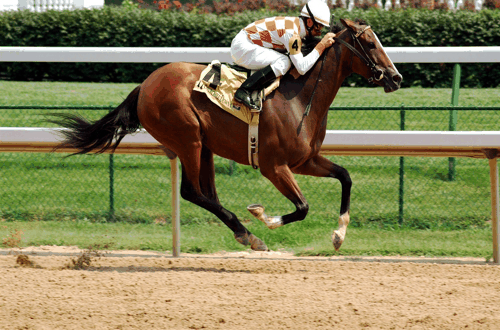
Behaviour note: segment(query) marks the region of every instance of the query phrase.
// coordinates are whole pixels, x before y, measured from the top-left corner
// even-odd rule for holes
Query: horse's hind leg
[[[138,114],[141,124],[150,134],[166,148],[178,156],[182,166],[181,197],[211,212],[227,225],[234,233],[236,240],[245,245],[251,245],[252,250],[268,250],[266,245],[259,239],[250,233],[240,222],[235,215],[222,207],[218,199],[215,187],[214,176],[213,154],[209,149],[203,146],[202,139],[201,125],[198,117],[190,104],[190,100],[177,96],[168,86],[172,88],[175,78],[161,88],[159,82],[154,82],[154,74],[153,81],[143,83],[144,89],[139,97]],[[155,100],[157,98],[163,101]]]
[[[218,199],[215,186],[215,175],[213,159],[213,154],[209,149],[203,146],[200,151],[196,152],[197,157],[191,157],[183,155],[181,159],[182,169],[181,197],[207,210],[215,215],[234,232],[235,239],[240,243],[244,245],[250,245],[253,250],[260,251],[267,251],[268,249],[264,242],[251,233],[243,226],[234,213],[230,212],[221,205]]]
[[[348,225],[350,221],[349,211],[350,209],[350,199],[352,182],[348,172],[345,168],[339,166],[322,156],[318,155],[304,164],[300,167],[294,170],[295,173],[320,177],[329,177],[338,179],[341,182],[342,192],[339,222],[339,229],[335,231],[332,235],[333,244],[335,249],[338,250],[345,239],[346,231]]]
[[[200,187],[203,195],[212,201],[216,203],[220,204],[217,194],[216,190],[215,181],[215,169],[213,159],[213,154],[206,146],[202,146],[201,156],[200,171]]]
[[[280,227],[286,224],[304,219],[308,212],[309,207],[306,200],[301,191],[290,169],[287,165],[279,165],[271,168],[261,167],[261,173],[272,182],[277,189],[295,205],[296,209],[294,212],[284,216],[269,216],[264,213],[264,208],[262,205],[254,204],[247,207],[250,212],[258,219],[266,224],[268,228],[273,229]]]

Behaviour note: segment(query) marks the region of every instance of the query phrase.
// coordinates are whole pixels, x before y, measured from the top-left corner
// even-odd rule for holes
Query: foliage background
[[[229,47],[232,39],[238,31],[252,21],[274,15],[298,15],[298,8],[281,8],[281,10],[265,7],[257,10],[216,14],[195,10],[187,11],[183,9],[159,10],[140,9],[131,5],[119,7],[107,6],[98,10],[50,11],[39,13],[24,11],[0,13],[0,46],[110,47]],[[376,8],[358,9],[349,12],[341,8],[335,8],[333,12],[336,18],[364,19],[373,27],[385,47],[448,46],[500,46],[500,11],[486,9],[479,12],[415,9],[384,11]],[[146,64],[130,63],[0,63],[0,78],[18,80],[82,81],[93,82],[141,82],[153,71],[166,63]],[[404,77],[403,86],[442,87],[451,86],[453,64],[409,64],[399,63],[398,68]],[[462,65],[462,87],[496,87],[500,85],[500,63],[483,63]],[[367,86],[362,77],[354,76],[346,80],[345,85]]]

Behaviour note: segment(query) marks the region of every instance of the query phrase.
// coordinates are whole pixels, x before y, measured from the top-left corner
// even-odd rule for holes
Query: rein
[[[316,92],[316,90],[323,68],[328,52],[331,47],[329,47],[324,51],[321,65],[317,80],[316,80],[314,88],[310,99],[308,105],[307,103],[306,109],[304,113],[302,121],[303,121],[304,117],[308,116],[308,115],[310,111],[313,99]],[[332,25],[329,32],[333,32],[333,23]],[[333,22],[334,15],[332,15],[331,23],[332,22]],[[298,132],[300,132],[300,125],[299,128]],[[308,6],[307,9],[309,10]]]
[[[341,39],[340,40],[337,36],[333,38],[345,46],[361,59],[362,59],[372,72],[374,76],[369,78],[368,82],[372,84],[374,80],[379,81],[383,79],[384,75],[382,71],[376,68],[376,64],[371,60],[364,48],[361,44],[358,38],[366,31],[372,27],[366,26],[364,29],[355,34],[350,30],[349,30],[353,39],[353,42],[358,44],[364,54],[360,52],[353,46]],[[319,73],[310,99],[303,116],[304,117],[308,116],[316,90],[322,71],[328,52],[331,46],[324,51],[323,58]],[[331,31],[329,32],[333,32],[333,25]]]
[[[309,113],[311,108],[312,103],[316,90],[318,83],[321,79],[320,78],[325,61],[328,51],[331,47],[329,47],[324,51],[323,58],[318,76],[317,80],[316,80],[314,88],[310,99],[308,105],[307,103],[306,109],[303,116],[304,117],[308,116]]]

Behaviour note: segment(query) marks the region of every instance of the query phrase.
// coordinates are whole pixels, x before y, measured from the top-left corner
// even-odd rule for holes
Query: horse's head
[[[361,21],[356,22],[346,19],[341,19],[342,24],[347,28],[343,33],[350,33],[351,44],[339,38],[335,39],[350,49],[352,56],[351,64],[352,66],[352,71],[363,76],[370,82],[384,87],[385,92],[392,92],[399,89],[402,81],[402,77],[384,50],[382,45],[378,38],[368,25]]]

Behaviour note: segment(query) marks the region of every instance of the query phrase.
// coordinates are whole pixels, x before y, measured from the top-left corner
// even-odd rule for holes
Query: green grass
[[[264,240],[270,249],[291,252],[297,255],[318,256],[344,255],[349,256],[394,256],[398,255],[413,256],[436,256],[481,257],[488,259],[491,255],[491,228],[446,231],[414,230],[384,230],[372,228],[349,228],[346,240],[338,253],[333,250],[330,237],[335,224],[319,224],[307,220],[272,231],[260,223],[249,222],[246,224],[251,231]],[[94,223],[87,221],[76,221],[64,222],[58,221],[42,222],[38,221],[30,222],[0,222],[0,240],[10,237],[17,230],[22,231],[20,247],[46,245],[73,246],[84,248],[92,246],[110,250],[139,250],[172,251],[172,233],[170,225],[156,225],[117,223]],[[181,226],[181,251],[188,253],[212,253],[222,251],[243,251],[248,249],[235,241],[231,232],[223,225],[216,223],[193,224]]]
[[[133,83],[117,84],[89,83],[41,82],[24,82],[0,81],[0,105],[17,106],[25,105],[44,106],[117,106],[138,84]],[[340,107],[359,107],[376,106],[399,107],[403,105],[411,107],[422,106],[451,106],[451,89],[427,89],[414,87],[387,94],[380,88],[342,88],[331,106]],[[400,130],[400,118],[399,111],[381,110],[374,111],[358,110],[337,110],[329,112],[328,129],[367,129]],[[406,130],[448,130],[449,111],[421,110],[407,111]],[[52,126],[45,122],[45,115],[55,110],[0,110],[0,122],[2,127],[23,127]],[[457,130],[497,130],[499,119],[498,111],[469,111],[460,111]],[[500,95],[500,89],[487,88],[483,89],[460,89],[459,106],[482,106],[486,107],[497,106]],[[100,118],[107,111],[97,111],[71,111],[82,114],[91,119]]]
[[[116,223],[109,223],[109,155],[88,155],[65,158],[60,154],[0,153],[0,220],[0,233],[4,235],[17,226],[26,232],[23,243],[31,245],[53,244],[86,246],[95,239],[112,243],[114,248],[131,248],[161,250],[170,249],[170,165],[166,157],[127,155],[114,155],[115,170],[114,197]],[[352,255],[389,254],[420,255],[455,255],[486,256],[492,247],[489,230],[490,206],[488,164],[483,160],[457,158],[457,180],[448,182],[448,160],[444,158],[423,158],[406,157],[405,162],[405,216],[403,226],[398,226],[399,157],[328,157],[349,170],[353,182],[349,236],[340,253]],[[215,157],[216,181],[220,200],[225,207],[234,212],[245,225],[273,249],[292,249],[298,253],[328,254],[333,252],[329,238],[336,224],[340,202],[340,184],[335,180],[300,176],[296,177],[310,205],[310,213],[305,221],[272,231],[265,228],[246,211],[246,204],[262,203],[270,215],[283,215],[293,211],[293,205],[256,171],[247,166],[236,165],[233,170],[227,160]],[[117,106],[137,84],[116,84],[0,81],[0,105]],[[181,217],[184,251],[208,252],[245,249],[233,240],[232,233],[209,212],[181,200]],[[341,88],[333,106],[450,106],[451,89],[433,89],[411,88],[388,94],[379,88]],[[399,130],[400,111],[337,110],[329,112],[328,129],[372,129]],[[406,112],[406,128],[413,130],[448,130],[449,111],[416,110]],[[459,111],[457,130],[498,130],[499,111]],[[46,126],[45,117],[49,110],[0,110],[0,126]],[[497,106],[500,89],[461,89],[459,105],[464,106]],[[72,111],[93,119],[99,118],[107,111]],[[150,225],[157,221],[166,221],[166,226]]]
[[[98,105],[105,106],[118,104],[140,83],[124,83],[120,84],[98,83],[45,82],[28,82],[0,81],[0,89],[2,93],[0,97],[0,104],[5,105],[84,105]],[[452,89],[443,88],[427,89],[425,88],[416,87],[412,88],[405,88],[393,93],[384,93],[383,88],[341,88],[332,106],[399,106],[403,104],[407,106],[450,106]],[[459,106],[498,106],[498,100],[500,96],[500,89],[491,88],[475,89],[468,89],[462,88],[459,93]]]
[[[0,153],[1,172],[0,181],[0,218],[11,220],[59,220],[86,219],[96,222],[105,222],[109,211],[109,155],[92,156],[88,155],[65,158],[61,155],[40,154]],[[447,181],[447,158],[406,158],[405,196],[405,225],[417,228],[464,228],[471,225],[480,227],[490,217],[488,165],[484,160],[457,159],[457,181]],[[166,157],[114,155],[115,168],[114,199],[117,220],[135,223],[150,223],[157,219],[170,219],[171,205],[170,165]],[[354,227],[374,223],[384,227],[394,227],[398,221],[399,159],[387,157],[331,157],[335,162],[344,166],[350,171],[353,182],[351,210]],[[252,218],[245,208],[247,204],[262,203],[271,215],[283,215],[293,211],[293,205],[275,189],[273,185],[258,172],[247,166],[236,165],[234,173],[230,176],[228,160],[216,158],[216,183],[221,203],[244,221]],[[328,221],[337,217],[340,202],[340,185],[337,180],[304,176],[296,176],[297,180],[310,205],[309,219]],[[184,224],[217,221],[211,213],[182,200],[181,205],[181,219]]]
[[[87,83],[55,82],[30,82],[0,81],[0,90],[2,90],[0,97],[0,104],[5,105],[35,105],[39,106],[72,105],[97,105],[101,106],[118,105],[138,84],[131,83],[117,84]]]

